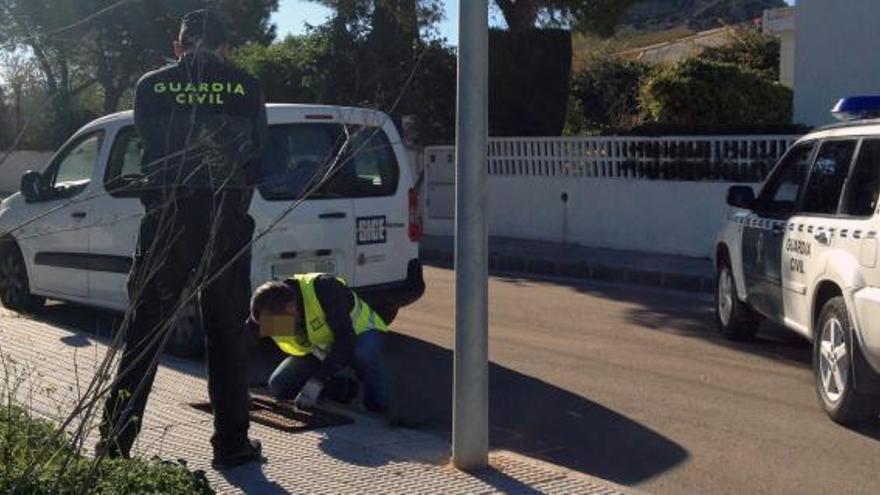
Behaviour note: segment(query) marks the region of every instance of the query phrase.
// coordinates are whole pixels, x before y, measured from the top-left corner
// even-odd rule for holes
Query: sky
[[[322,23],[331,15],[331,10],[312,2],[304,0],[280,0],[280,9],[273,17],[273,22],[277,25],[279,38],[284,38],[288,33],[299,34],[305,33],[305,24],[317,25]],[[451,44],[455,44],[457,40],[457,32],[458,0],[444,0],[446,12],[444,21],[438,26],[441,36],[447,38]]]
[[[317,25],[322,23],[332,14],[330,10],[313,2],[302,0],[280,0],[280,8],[273,18],[278,28],[278,34],[281,39],[288,34],[301,34],[305,32],[305,24]],[[441,36],[446,38],[453,45],[457,44],[457,21],[459,0],[444,0],[446,14],[443,22],[438,26]],[[793,4],[795,0],[786,0],[788,4]]]

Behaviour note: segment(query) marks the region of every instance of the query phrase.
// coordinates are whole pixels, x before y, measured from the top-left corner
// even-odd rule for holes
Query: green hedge
[[[55,438],[56,429],[50,422],[33,419],[21,408],[0,406],[0,493],[20,493],[32,495],[101,494],[165,494],[170,495],[209,494],[213,493],[203,472],[191,473],[183,464],[159,461],[108,459],[102,460],[95,469],[95,461],[78,456],[69,445],[69,438],[63,435]],[[25,480],[22,476],[37,462],[46,463]],[[46,453],[54,453],[47,458]]]
[[[571,98],[569,116],[566,130],[567,134],[578,134],[590,131],[612,129],[627,129],[639,123],[640,108],[639,95],[641,84],[651,73],[651,68],[640,62],[613,57],[602,57],[593,61],[583,70],[572,77]]]
[[[768,80],[759,73],[733,64],[697,59],[691,59],[659,72],[648,79],[642,87],[640,98],[643,110],[652,121],[668,124],[697,125],[720,125],[789,124],[792,117],[792,91],[781,84]]]
[[[570,31],[549,29],[518,32],[494,30],[490,31],[490,123],[490,136],[560,136],[564,128],[567,108],[572,61],[572,40]]]

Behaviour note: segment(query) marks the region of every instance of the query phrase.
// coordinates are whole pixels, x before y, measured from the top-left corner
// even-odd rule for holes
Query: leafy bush
[[[566,133],[571,134],[580,134],[595,130],[618,129],[628,129],[638,124],[640,111],[639,102],[639,93],[642,82],[651,73],[652,69],[640,62],[613,57],[600,57],[591,63],[582,71],[573,76]]]
[[[727,44],[717,47],[708,47],[701,53],[700,58],[710,61],[734,64],[740,67],[750,69],[773,81],[778,81],[780,74],[780,56],[781,50],[780,41],[777,37],[764,34],[754,27],[742,27],[734,30],[732,40]]]
[[[56,434],[56,429],[51,423],[31,418],[24,410],[13,406],[0,407],[0,493],[16,492],[36,495],[88,493],[92,494],[155,493],[174,495],[213,493],[203,473],[191,473],[183,464],[159,461],[106,459],[99,462],[81,457],[69,445],[69,437]],[[24,476],[35,463],[43,463],[30,476]]]
[[[643,111],[654,121],[670,124],[711,125],[767,124],[786,124],[791,122],[792,110],[792,94],[791,90],[764,77],[758,72],[727,63],[721,63],[697,58],[688,60],[659,72],[647,79],[641,90],[640,99]]]

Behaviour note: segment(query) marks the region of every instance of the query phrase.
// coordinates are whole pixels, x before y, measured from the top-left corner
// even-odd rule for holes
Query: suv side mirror
[[[734,207],[746,209],[750,209],[754,206],[755,200],[755,195],[753,189],[748,186],[732,186],[728,191],[726,199],[727,204]]]
[[[20,187],[21,192],[26,201],[31,202],[38,201],[43,199],[44,193],[43,178],[39,172],[29,170],[22,175]]]

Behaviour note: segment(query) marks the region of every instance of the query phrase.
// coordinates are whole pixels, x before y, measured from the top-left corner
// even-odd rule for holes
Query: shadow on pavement
[[[539,495],[544,493],[492,467],[475,472],[469,473],[471,475],[490,486],[491,486],[501,493],[512,493],[520,495]]]
[[[218,472],[225,480],[245,494],[250,495],[286,495],[292,493],[266,477],[261,464],[252,463],[234,469]]]
[[[495,364],[490,364],[490,439],[492,448],[510,450],[572,469],[624,484],[638,483],[675,467],[688,458],[688,453],[679,445],[638,423],[575,394]],[[404,335],[392,334],[387,350],[396,357],[390,360],[392,415],[403,417],[408,424],[436,428],[439,433],[448,435],[451,421],[453,355],[450,350]]]
[[[40,310],[38,314],[26,316],[36,321],[51,325],[74,333],[59,340],[67,346],[79,348],[88,347],[94,342],[109,346],[124,316],[120,313],[67,303],[52,302]],[[270,340],[254,338],[247,339],[246,344],[249,350],[249,368],[253,386],[265,383],[271,371],[285,357]],[[162,365],[180,372],[193,376],[206,376],[204,358],[192,359],[177,358],[167,355],[163,357]]]
[[[880,441],[880,424],[874,423],[875,424],[864,425],[851,428],[851,430],[865,437],[876,441]]]
[[[811,367],[812,357],[812,346],[807,340],[780,326],[766,321],[762,323],[755,339],[750,342],[734,342],[724,339],[716,330],[713,295],[708,294],[647,288],[633,285],[596,282],[571,281],[559,278],[548,278],[525,276],[506,276],[497,278],[506,282],[522,285],[537,283],[548,284],[564,287],[583,294],[631,304],[637,306],[627,311],[625,316],[628,321],[649,331],[663,332],[689,338],[697,338],[719,346],[745,353],[752,354],[797,366]]]

